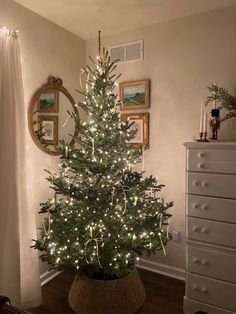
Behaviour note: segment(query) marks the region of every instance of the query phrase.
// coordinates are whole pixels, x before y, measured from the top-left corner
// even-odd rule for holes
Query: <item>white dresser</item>
[[[184,143],[187,152],[186,173],[186,235],[187,239],[186,256],[186,285],[184,301],[184,313],[189,314],[229,314],[236,313],[236,142],[229,143],[200,143]]]

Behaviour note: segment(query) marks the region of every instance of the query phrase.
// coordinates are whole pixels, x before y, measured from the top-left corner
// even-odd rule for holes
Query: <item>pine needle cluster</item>
[[[227,90],[221,87],[219,87],[215,84],[212,84],[212,85],[208,87],[208,89],[211,93],[211,95],[206,98],[205,105],[207,105],[215,100],[220,102],[220,106],[217,108],[221,109],[225,109],[229,112],[220,120],[223,121],[224,121],[234,117],[236,117],[236,98],[235,96],[230,94]]]

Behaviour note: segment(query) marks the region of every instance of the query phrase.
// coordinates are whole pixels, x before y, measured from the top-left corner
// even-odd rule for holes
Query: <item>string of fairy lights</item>
[[[118,76],[110,74],[114,70],[108,57],[104,56],[97,59],[97,64],[94,71],[87,67],[82,70],[80,82],[82,87],[82,76],[86,75],[86,82],[84,95],[85,100],[77,104],[88,113],[89,117],[88,121],[81,121],[79,117],[73,117],[79,133],[74,146],[64,143],[61,148],[62,157],[59,166],[59,173],[50,173],[48,180],[52,184],[55,194],[53,198],[45,203],[41,204],[41,213],[47,213],[42,230],[42,239],[35,242],[35,248],[44,252],[43,257],[48,262],[59,267],[70,266],[78,271],[92,265],[97,269],[119,276],[119,271],[133,265],[134,261],[145,252],[149,254],[161,249],[165,252],[165,245],[169,237],[165,226],[167,219],[171,216],[165,211],[173,205],[159,198],[157,194],[163,186],[158,184],[157,179],[152,176],[143,178],[142,173],[133,170],[134,166],[139,163],[142,152],[133,149],[127,142],[133,138],[135,132],[129,128],[129,122],[120,122],[120,115],[117,109],[116,97],[113,93]]]

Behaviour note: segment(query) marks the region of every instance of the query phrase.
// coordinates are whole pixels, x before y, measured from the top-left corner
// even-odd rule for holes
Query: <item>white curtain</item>
[[[27,126],[23,92],[20,53],[17,33],[0,26],[0,293],[10,297],[12,304],[26,308],[35,307],[39,305],[41,301],[41,294],[39,274],[38,256],[36,251],[30,248],[32,244],[31,240],[36,238],[36,226],[34,209],[28,207],[28,188],[26,178],[26,132]]]

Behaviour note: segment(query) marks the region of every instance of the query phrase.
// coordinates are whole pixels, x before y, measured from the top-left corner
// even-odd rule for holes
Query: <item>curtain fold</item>
[[[27,176],[26,159],[26,112],[24,104],[23,87],[19,46],[17,33],[0,27],[0,253],[0,294],[4,294],[9,297],[14,305],[21,306],[28,308],[38,306],[41,301],[41,294],[39,272],[38,257],[37,252],[30,248],[32,238],[36,238],[36,228],[35,213],[33,209],[29,208],[28,201],[29,188],[26,181]]]

